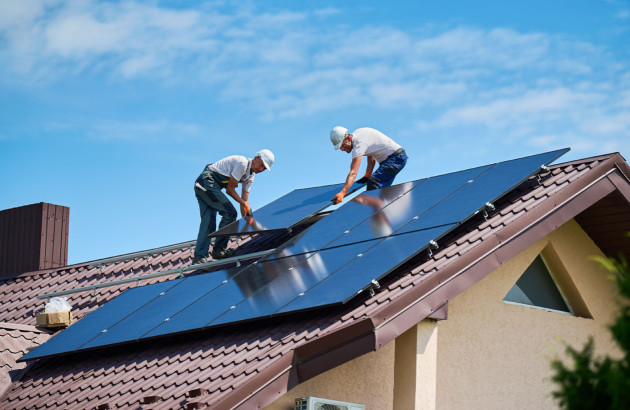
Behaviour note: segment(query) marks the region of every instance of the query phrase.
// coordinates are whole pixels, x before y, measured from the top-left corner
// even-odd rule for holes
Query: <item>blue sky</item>
[[[629,1],[423,1],[178,1],[0,0],[0,210],[43,201],[70,207],[69,263],[76,263],[195,239],[200,216],[191,186],[205,164],[235,153],[252,157],[261,147],[271,149],[277,157],[272,171],[258,175],[249,199],[254,210],[293,189],[343,182],[350,163],[349,155],[332,149],[327,133],[337,124],[353,129],[368,125],[381,130],[405,147],[411,160],[396,181],[401,182],[571,146],[567,160],[618,151],[627,158],[630,154],[630,7]]]

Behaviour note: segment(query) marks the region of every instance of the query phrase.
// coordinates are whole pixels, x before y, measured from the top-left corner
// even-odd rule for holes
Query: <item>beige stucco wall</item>
[[[580,348],[590,334],[595,336],[597,352],[617,352],[606,326],[613,318],[615,287],[598,264],[587,259],[588,255],[603,255],[576,222],[572,220],[529,248],[452,300],[448,308],[448,320],[438,322],[437,391],[436,409],[533,409],[558,408],[550,394],[554,387],[547,379],[551,375],[549,360],[553,350],[562,351],[562,345],[557,342],[557,337]],[[587,319],[538,309],[506,304],[502,300],[520,276],[539,253],[545,249],[552,249],[563,264],[593,319]]]
[[[615,286],[596,263],[586,259],[588,255],[603,255],[575,221],[570,221],[449,302],[447,321],[425,320],[378,351],[367,354],[305,382],[290,391],[267,408],[273,410],[291,410],[295,397],[314,396],[366,404],[368,409],[534,409],[557,408],[550,394],[554,387],[547,379],[551,374],[549,364],[553,349],[562,350],[558,337],[580,348],[590,334],[595,336],[597,352],[618,352],[605,325],[611,322],[614,303]],[[588,319],[526,307],[506,304],[502,300],[527,267],[543,249],[550,250],[562,264],[592,319]]]
[[[315,377],[297,386],[277,400],[271,405],[266,407],[267,410],[293,410],[295,398],[311,396],[363,404],[367,404],[366,409],[373,410],[384,410],[393,409],[394,367],[395,343],[392,342],[377,351],[369,353]]]

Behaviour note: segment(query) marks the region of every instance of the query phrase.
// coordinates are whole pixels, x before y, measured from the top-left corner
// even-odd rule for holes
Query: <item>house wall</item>
[[[451,301],[448,308],[448,320],[438,322],[437,385],[436,409],[469,409],[473,408],[494,409],[554,409],[558,407],[550,394],[556,387],[548,380],[551,375],[549,363],[555,352],[563,353],[563,347],[558,338],[580,349],[590,334],[595,337],[596,355],[611,352],[615,355],[619,353],[606,326],[613,320],[615,287],[597,263],[587,259],[589,255],[604,256],[577,223],[571,220],[493,272]],[[527,267],[543,249],[551,250],[564,267],[592,318],[590,319],[504,303],[502,300]],[[423,378],[418,374],[419,384]]]
[[[391,342],[379,350],[366,354],[304,382],[294,388],[266,408],[266,410],[293,410],[295,398],[310,396],[357,403],[366,405],[366,410],[393,410],[394,371],[395,355],[395,343]]]

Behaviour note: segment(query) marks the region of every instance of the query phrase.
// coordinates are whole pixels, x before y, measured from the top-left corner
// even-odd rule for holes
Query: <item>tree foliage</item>
[[[566,344],[565,352],[569,359],[570,364],[566,365],[558,358],[552,360],[551,365],[553,372],[552,381],[557,384],[558,389],[553,392],[553,396],[558,402],[561,408],[568,409],[630,409],[630,273],[626,259],[621,254],[619,259],[596,258],[610,273],[619,290],[619,296],[617,302],[619,306],[619,313],[614,322],[610,327],[612,335],[624,354],[621,359],[613,359],[607,356],[602,358],[594,358],[594,342],[591,336],[580,351]]]

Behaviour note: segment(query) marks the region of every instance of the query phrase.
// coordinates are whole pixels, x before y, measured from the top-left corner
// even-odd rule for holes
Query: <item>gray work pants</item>
[[[219,229],[235,221],[237,216],[237,211],[227,197],[221,190],[228,185],[229,178],[215,172],[211,171],[206,167],[196,181],[199,184],[205,189],[205,191],[195,186],[195,195],[198,201],[201,220],[195,249],[194,258],[198,259],[202,257],[207,257],[210,244],[210,239],[208,235],[216,231],[216,221],[217,213],[222,217],[219,225]],[[225,236],[216,238],[213,250],[221,250],[226,249],[229,240],[229,236]]]

